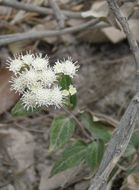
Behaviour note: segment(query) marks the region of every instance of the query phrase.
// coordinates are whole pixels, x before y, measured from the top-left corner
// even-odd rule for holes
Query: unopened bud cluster
[[[74,63],[71,59],[69,59],[62,61],[57,61],[52,68],[49,64],[49,60],[47,56],[43,57],[41,53],[37,54],[27,53],[25,55],[21,54],[17,56],[15,56],[12,60],[11,58],[7,60],[7,64],[10,71],[11,71],[15,74],[14,75],[11,80],[11,89],[16,91],[17,92],[22,95],[21,99],[23,104],[26,109],[32,108],[32,109],[44,106],[49,106],[53,105],[56,107],[61,107],[64,103],[65,100],[67,96],[72,95],[76,93],[76,88],[71,85],[70,85],[68,90],[61,90],[61,87],[58,80],[60,75],[67,75],[71,77],[72,78],[75,76],[79,66]]]

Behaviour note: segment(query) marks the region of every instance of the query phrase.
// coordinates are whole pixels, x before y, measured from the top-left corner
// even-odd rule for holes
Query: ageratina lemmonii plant
[[[54,118],[51,124],[50,131],[50,141],[48,151],[49,155],[61,148],[63,149],[61,156],[57,159],[50,173],[50,177],[69,168],[77,166],[81,164],[85,164],[91,168],[91,174],[95,172],[102,158],[105,146],[110,138],[110,134],[103,126],[99,121],[96,121],[90,112],[81,111],[74,115],[74,114],[69,111],[76,107],[76,89],[73,85],[73,80],[78,70],[79,66],[75,63],[69,57],[67,60],[57,61],[51,66],[49,62],[48,56],[43,57],[41,53],[35,54],[28,52],[25,55],[21,54],[14,56],[14,58],[9,58],[7,61],[7,66],[14,74],[10,82],[11,84],[11,89],[15,91],[21,95],[21,100],[15,106],[12,111],[12,114],[18,115],[26,113],[30,113],[31,110],[38,111],[37,108],[53,106],[58,108],[63,107],[67,114],[63,114]],[[78,125],[80,132],[75,129]],[[25,110],[22,109],[21,103],[22,101],[23,106]],[[82,134],[79,139],[79,134]],[[77,132],[76,136],[73,134]]]
[[[67,76],[71,79],[75,76],[77,71],[78,71],[79,65],[77,65],[73,62],[71,58],[66,59],[68,60],[59,61],[59,60],[55,63],[53,67],[51,67],[49,63],[49,59],[47,55],[43,58],[42,53],[36,54],[32,54],[34,53],[27,52],[25,55],[21,54],[16,55],[13,59],[9,58],[7,61],[7,65],[8,69],[14,73],[14,75],[10,81],[11,85],[11,89],[16,91],[17,92],[22,95],[21,100],[24,106],[27,110],[37,108],[44,106],[48,107],[49,106],[54,106],[59,108],[65,104],[68,99],[68,97],[74,95],[76,92],[76,88],[71,84],[69,84],[68,88],[63,88],[62,85],[61,80],[63,76]]]

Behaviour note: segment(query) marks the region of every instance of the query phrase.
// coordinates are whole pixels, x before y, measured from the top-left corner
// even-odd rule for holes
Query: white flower
[[[21,58],[23,62],[27,65],[31,65],[33,63],[34,59],[34,55],[32,54],[27,53],[26,55],[21,55]]]
[[[22,72],[21,77],[22,75],[22,79],[25,85],[29,88],[34,85],[36,85],[38,79],[38,75],[36,71],[32,69],[28,70],[24,70],[26,71]]]
[[[11,82],[11,88],[22,95],[21,99],[25,108],[29,109],[30,108],[32,109],[37,107],[54,105],[56,107],[61,107],[64,103],[66,96],[72,95],[76,93],[76,88],[71,85],[70,84],[69,89],[62,90],[61,91],[59,78],[57,74],[62,73],[65,75],[69,75],[71,77],[75,76],[76,72],[77,71],[79,66],[72,62],[72,60],[70,59],[61,62],[59,61],[58,60],[52,69],[49,64],[49,60],[47,56],[43,57],[41,53],[39,54],[32,54],[29,52],[27,52],[26,55],[20,54],[19,55],[14,57],[14,59],[10,59],[7,61],[9,70],[14,72],[15,75],[10,82]]]
[[[45,106],[47,107],[51,105],[55,105],[57,107],[61,107],[63,102],[63,96],[62,91],[58,88],[60,87],[55,87],[54,89],[50,89],[38,87],[39,88],[35,88],[30,91],[25,92],[22,97],[21,99],[25,108],[30,109],[28,108],[33,108],[31,109],[38,107]]]
[[[62,92],[59,87],[55,87],[55,88],[51,90],[52,102],[52,104],[59,108],[60,107],[62,106],[63,102],[63,96]]]
[[[77,94],[77,92],[76,88],[72,85],[70,85],[69,88],[69,90],[63,90],[62,93],[64,96],[68,96],[71,95],[71,96],[75,94],[76,92]]]
[[[31,108],[32,110],[37,107],[37,95],[29,91],[28,91],[26,92],[25,92],[21,98],[21,100],[25,108],[28,110]]]
[[[36,70],[40,71],[41,69],[41,71],[45,69],[47,69],[47,68],[49,61],[48,57],[46,55],[43,59],[42,54],[39,54],[39,56],[38,54],[32,63],[33,68]]]
[[[15,59],[11,60],[13,59],[9,59],[7,62],[8,66],[8,69],[13,72],[14,72],[15,75],[18,74],[22,67],[23,67],[23,63],[20,59],[16,58]]]
[[[18,77],[13,77],[11,81],[10,80],[11,85],[11,89],[14,90],[19,93],[22,94],[26,88],[26,86],[23,80],[22,76]]]
[[[62,93],[64,96],[69,96],[69,91],[67,90],[63,90]]]
[[[49,89],[47,89],[40,87],[36,88],[35,87],[32,91],[32,93],[36,94],[37,98],[37,102],[35,103],[37,103],[39,107],[44,106],[48,106],[52,104],[51,101],[51,90]]]
[[[68,75],[73,78],[74,75],[75,77],[75,75],[78,70],[79,66],[74,64],[72,61],[72,60],[69,59],[64,62],[63,63],[63,73],[66,75]]]
[[[56,80],[56,76],[53,70],[49,68],[50,69],[44,70],[43,71],[39,73],[39,75],[38,79],[42,81],[41,82],[44,87],[51,86],[51,84],[53,84]]]
[[[78,71],[79,65],[75,65],[71,59],[70,59],[60,62],[58,60],[54,66],[54,72],[58,74],[61,73],[65,74],[63,75],[68,75],[73,78],[73,75],[74,77],[77,71]]]
[[[72,86],[74,85],[70,85],[69,88],[69,92],[71,95],[71,96],[77,93],[77,91],[75,87]]]
[[[54,67],[54,71],[57,75],[59,73],[63,73],[64,72],[63,68],[63,64],[58,61],[57,61],[54,66],[53,69]]]

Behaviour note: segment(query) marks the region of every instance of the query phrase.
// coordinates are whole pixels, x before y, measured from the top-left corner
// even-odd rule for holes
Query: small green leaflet
[[[60,84],[62,88],[62,90],[69,90],[69,87],[72,83],[73,85],[72,78],[70,76],[66,75],[63,75],[63,73],[60,77]],[[75,93],[74,95],[73,95],[69,97],[69,101],[67,106],[71,108],[72,109],[74,109],[76,107],[77,103],[77,97]]]
[[[137,165],[131,168],[126,171],[127,172],[127,176],[131,174],[138,173],[139,173],[139,165],[137,163]]]
[[[86,155],[85,160],[89,167],[94,171],[95,171],[95,170],[98,166],[100,163],[102,159],[105,147],[104,142],[102,141],[96,141],[88,145],[86,152]]]
[[[77,97],[75,93],[74,95],[70,96],[70,99],[71,109],[74,109],[76,107],[77,103]]]
[[[129,143],[123,156],[128,158],[129,160],[129,157],[135,155],[139,149],[139,138],[138,134],[136,134],[134,133],[131,138]]]
[[[55,118],[52,123],[50,131],[50,141],[49,152],[50,152],[54,151],[64,145],[72,136],[75,130],[75,124],[73,120],[69,118],[59,117],[57,118]]]
[[[129,159],[129,158],[135,154],[136,152],[136,150],[133,144],[131,143],[129,143],[125,151],[123,156]]]
[[[60,84],[62,88],[62,90],[68,90],[70,85],[72,84],[72,80],[70,76],[66,75],[64,75],[62,74],[60,78]]]
[[[130,142],[134,147],[137,151],[139,148],[139,135],[134,133],[131,138]]]
[[[66,148],[63,152],[62,156],[59,159],[55,164],[54,167],[53,167],[50,175],[51,177],[56,174],[63,171],[78,165],[84,160],[87,146],[88,145],[84,143],[84,142],[80,140],[76,140],[71,146],[67,147]]]
[[[110,140],[111,136],[111,134],[109,132],[101,122],[99,121],[96,122],[94,121],[93,120],[91,113],[87,112],[84,112],[80,114],[80,118],[82,122],[85,127],[93,136],[94,137],[97,139],[103,140],[104,142],[108,142]]]
[[[11,112],[12,116],[18,117],[19,116],[29,116],[36,112],[39,112],[41,110],[37,109],[32,109],[34,110],[30,109],[27,111],[24,107],[20,99],[12,109]]]

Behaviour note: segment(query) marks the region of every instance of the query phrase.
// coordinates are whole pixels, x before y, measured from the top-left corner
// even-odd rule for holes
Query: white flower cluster
[[[66,75],[68,75],[73,78],[78,70],[79,66],[75,66],[75,64],[73,64],[71,59],[70,58],[67,60],[65,60],[61,62],[59,61],[58,60],[54,66],[54,72],[57,73],[62,73]]]
[[[72,78],[75,76],[79,66],[77,65],[70,59],[60,62],[61,61],[57,61],[53,67],[50,67],[49,62],[49,60],[47,56],[43,57],[41,53],[39,54],[34,54],[28,53],[25,55],[20,54],[20,55],[16,56],[12,60],[11,58],[7,60],[7,64],[10,71],[14,72],[14,78],[13,76],[10,82],[11,82],[11,88],[17,92],[22,95],[21,99],[25,108],[28,110],[30,108],[34,108],[53,105],[57,107],[61,107],[65,100],[66,96],[72,95],[76,93],[76,88],[71,85],[69,86],[69,90],[61,90],[61,88],[58,81],[60,74],[68,75]]]

